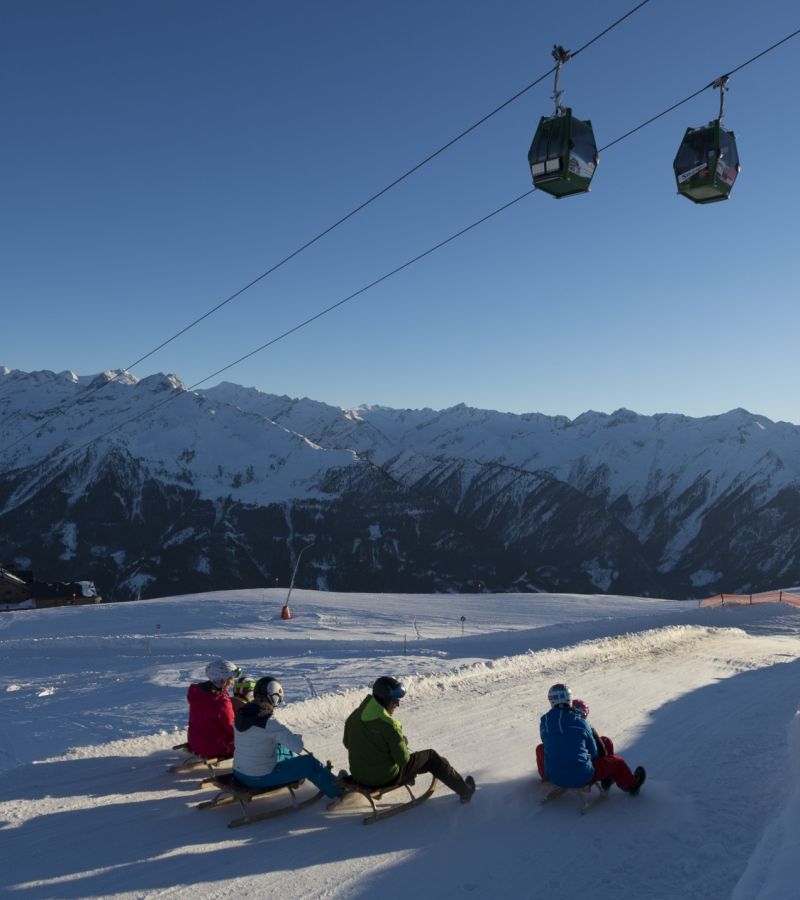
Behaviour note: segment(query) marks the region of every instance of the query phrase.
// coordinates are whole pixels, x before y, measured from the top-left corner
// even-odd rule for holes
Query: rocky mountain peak
[[[88,376],[48,372],[26,373],[0,369],[0,562],[36,558],[49,567],[42,578],[95,580],[105,596],[147,589],[164,593],[254,585],[289,575],[299,548],[312,541],[316,547],[307,562],[306,586],[346,590],[462,590],[478,582],[493,590],[604,591],[679,597],[773,586],[798,564],[795,535],[800,507],[800,429],[738,409],[702,419],[667,413],[645,417],[623,407],[610,414],[588,411],[575,419],[477,409],[461,404],[445,410],[361,406],[351,411],[314,401],[267,394],[227,382],[205,391],[192,391],[175,375],[156,374],[139,380],[125,372]]]

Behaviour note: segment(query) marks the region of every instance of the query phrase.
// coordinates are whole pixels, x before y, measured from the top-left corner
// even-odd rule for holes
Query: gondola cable
[[[712,81],[680,101],[672,105],[665,110],[649,119],[602,147],[598,152],[603,152],[640,130],[700,95],[710,88],[715,87],[720,79],[719,78]],[[728,72],[725,76],[720,76],[727,78],[743,69],[773,50],[800,34],[800,29],[798,29],[783,38]]]
[[[76,448],[71,448],[67,452],[75,454],[127,425],[140,420],[178,397],[190,392],[202,384],[280,341],[359,296],[484,223],[534,193],[538,189],[532,188],[465,227],[347,296],[214,372],[188,387],[179,389],[141,413],[126,420],[103,432]],[[704,87],[637,126],[605,146],[604,150],[617,144],[712,87],[720,79],[715,79]],[[800,33],[798,29],[734,69],[730,74],[739,71]],[[48,419],[32,432],[19,438],[5,449],[10,449],[26,437],[41,429]]]
[[[23,435],[5,449],[10,448],[34,434],[58,416],[67,412],[79,402],[83,402],[116,380],[122,372],[128,372],[237,298],[273,273],[408,178],[525,94],[555,72],[555,66],[530,83],[402,174],[397,178],[252,280],[129,365],[112,373],[112,378],[93,381],[80,396],[63,407],[59,407],[34,430]],[[571,59],[587,49],[651,1],[642,0],[637,5],[613,22],[571,54]]]
[[[536,188],[531,189],[511,200],[467,226],[354,292],[303,321],[198,381],[187,387],[176,390],[141,413],[127,419],[81,445],[68,451],[71,455],[79,453],[95,442],[100,440],[129,424],[139,421],[180,396],[190,393],[201,385],[273,345],[359,296],[484,223],[534,193]]]

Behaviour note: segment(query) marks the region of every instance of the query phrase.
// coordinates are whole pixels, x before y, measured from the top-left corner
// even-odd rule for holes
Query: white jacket
[[[252,702],[237,710],[234,731],[234,748],[233,769],[245,775],[256,777],[271,773],[277,762],[277,745],[280,744],[296,753],[301,753],[303,749],[302,735],[295,734],[275,719],[274,713],[269,718],[257,716],[258,706]]]

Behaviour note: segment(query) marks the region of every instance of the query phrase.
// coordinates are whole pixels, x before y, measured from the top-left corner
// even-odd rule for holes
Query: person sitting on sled
[[[607,754],[614,755],[614,745],[612,739],[606,736],[600,736],[594,727],[590,726],[592,734],[596,744],[599,756],[603,756]],[[535,753],[538,773],[542,781],[547,780],[545,775],[544,764],[544,745],[540,743],[536,748]],[[584,701],[580,699],[573,699],[571,704],[573,709],[579,713],[583,719],[588,720],[589,710],[588,704]]]
[[[573,708],[571,690],[564,684],[555,684],[549,689],[548,698],[552,709],[540,719],[540,733],[543,749],[543,776],[559,788],[580,788],[599,780],[604,790],[608,790],[613,783],[631,795],[636,795],[647,777],[644,768],[638,767],[632,772],[622,757],[609,753],[601,754],[591,728],[579,709]]]
[[[464,778],[442,757],[433,749],[410,752],[400,723],[393,715],[405,693],[405,689],[399,681],[384,675],[375,681],[372,691],[346,720],[343,738],[343,743],[348,750],[350,771],[353,781],[363,786],[381,788],[414,783],[415,776],[422,773],[430,773],[458,795],[463,803],[469,802],[475,791],[475,781],[470,775]]]
[[[307,779],[329,797],[336,798],[342,794],[342,788],[335,776],[312,755],[296,755],[303,752],[302,736],[295,734],[279,722],[274,715],[275,708],[283,702],[284,692],[281,684],[273,677],[267,676],[259,679],[255,684],[252,701],[244,705],[236,712],[234,729],[235,745],[233,764],[233,776],[244,785],[255,788],[280,786]]]
[[[234,715],[230,697],[228,691],[235,677],[241,675],[241,670],[233,663],[220,658],[206,665],[205,671],[208,681],[190,685],[187,694],[189,706],[188,743],[190,751],[204,758],[229,758],[233,753],[233,725]]]

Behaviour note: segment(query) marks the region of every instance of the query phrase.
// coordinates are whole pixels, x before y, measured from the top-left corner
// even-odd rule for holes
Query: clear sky
[[[575,50],[636,5],[636,0],[577,0],[571,4],[486,0],[382,0],[266,2],[5,0],[0,7],[0,102],[3,187],[0,208],[0,366],[87,373],[127,366],[266,270],[551,68],[554,42]],[[730,201],[702,207],[676,195],[671,163],[685,129],[716,117],[719,94],[711,89],[603,153],[590,195],[557,200],[538,192],[420,262],[216,379],[344,406],[445,407],[460,403],[505,411],[576,415],[588,409],[711,415],[739,406],[775,419],[800,422],[796,348],[800,318],[797,227],[800,35],[732,76],[725,103],[725,125],[735,131],[743,167]],[[162,370],[194,383],[388,272],[531,188],[526,154],[540,115],[553,113],[551,76],[308,250],[131,371],[140,377]],[[602,147],[800,27],[800,11],[791,1],[652,0],[564,67],[564,103],[591,122]]]

